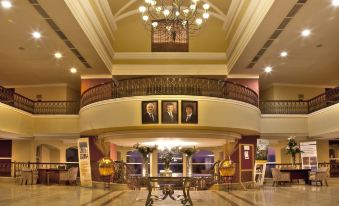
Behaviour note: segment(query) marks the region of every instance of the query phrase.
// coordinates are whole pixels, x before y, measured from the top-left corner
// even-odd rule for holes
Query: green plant
[[[153,146],[153,147],[142,145],[138,143],[134,145],[133,148],[139,152],[142,156],[144,160],[148,159],[148,154],[152,153],[153,151],[157,149],[157,145]]]
[[[194,147],[190,148],[181,148],[180,151],[181,153],[185,154],[189,157],[193,156],[198,150]]]
[[[162,151],[160,157],[160,161],[164,163],[164,167],[166,171],[167,170],[170,168],[170,164],[174,159],[174,154],[178,152],[178,148],[176,147],[169,149],[167,148]]]

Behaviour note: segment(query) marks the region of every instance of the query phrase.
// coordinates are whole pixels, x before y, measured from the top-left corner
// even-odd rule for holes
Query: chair
[[[76,184],[78,169],[78,167],[72,167],[66,171],[60,171],[59,176],[59,180],[60,182],[63,181],[70,183],[68,184],[74,183]]]
[[[311,186],[312,184],[312,182],[316,182],[316,186],[318,182],[319,182],[322,187],[324,181],[327,187],[328,185],[327,180],[328,172],[329,168],[327,167],[322,167],[320,168],[316,171],[312,172],[309,173],[309,179]]]
[[[283,182],[284,183],[289,183],[291,181],[290,177],[290,173],[285,172],[281,172],[280,169],[276,168],[271,168],[273,179],[273,186],[276,186],[277,184],[278,182],[278,184]]]

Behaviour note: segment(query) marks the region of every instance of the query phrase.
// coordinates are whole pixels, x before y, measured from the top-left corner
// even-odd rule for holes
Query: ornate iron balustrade
[[[81,99],[81,108],[89,104],[100,101],[124,97],[138,96],[157,95],[182,95],[205,96],[214,97],[237,100],[251,104],[258,107],[258,95],[252,90],[242,85],[222,80],[216,80],[199,78],[179,77],[151,77],[149,78],[141,78],[124,80],[117,82],[112,81],[91,88],[84,92]]]
[[[339,87],[335,87],[337,88],[327,90],[326,92],[313,98],[309,100],[304,101],[290,100],[276,100],[260,101],[259,104],[260,109],[263,114],[308,114],[338,103],[339,103]]]
[[[23,96],[13,92],[13,91],[0,86],[0,102],[27,112],[28,112],[32,114],[78,114],[79,110],[79,102],[71,101],[34,101],[27,98]]]

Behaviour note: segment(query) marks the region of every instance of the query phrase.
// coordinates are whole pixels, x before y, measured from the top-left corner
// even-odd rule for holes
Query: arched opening
[[[143,160],[141,154],[137,151],[128,151],[126,155],[126,157],[127,165],[131,168],[134,175],[141,175],[142,173],[142,168]]]
[[[69,147],[71,148],[67,148],[66,151],[66,162],[77,162],[79,161],[78,154],[78,148],[76,147]]]
[[[192,156],[192,167],[193,175],[198,176],[210,175],[210,171],[213,166],[214,162],[214,153],[208,150],[200,150]]]

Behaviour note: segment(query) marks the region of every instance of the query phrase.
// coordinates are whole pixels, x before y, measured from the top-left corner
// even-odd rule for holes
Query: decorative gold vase
[[[103,158],[98,161],[99,167],[99,172],[101,176],[112,176],[114,173],[114,164],[113,160],[108,157],[105,157]]]
[[[219,172],[220,170],[220,175],[223,176],[234,176],[235,172],[235,166],[231,160],[225,160],[221,162]]]

